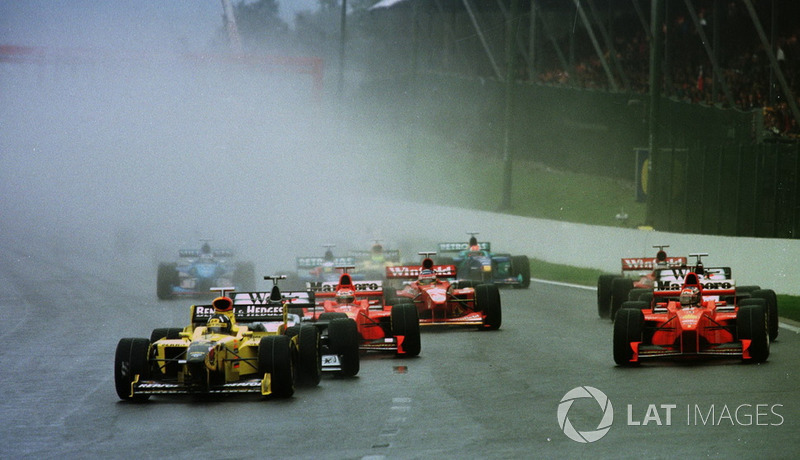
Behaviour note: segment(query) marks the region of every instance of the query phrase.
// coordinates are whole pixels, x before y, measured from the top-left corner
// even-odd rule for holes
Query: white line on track
[[[360,460],[384,460],[388,454],[388,450],[392,448],[392,438],[397,435],[401,429],[403,424],[408,420],[406,414],[411,412],[412,399],[407,397],[393,397],[390,409],[390,416],[389,416],[378,434],[379,438],[372,446],[376,453],[362,456]]]

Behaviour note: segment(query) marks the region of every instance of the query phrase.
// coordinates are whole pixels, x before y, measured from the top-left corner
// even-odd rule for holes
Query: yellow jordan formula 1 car
[[[271,292],[233,292],[230,297],[218,297],[209,305],[192,305],[192,322],[185,328],[160,328],[153,331],[150,338],[123,338],[118,343],[115,359],[115,387],[120,400],[145,401],[152,395],[222,393],[258,393],[264,396],[287,398],[294,394],[296,379],[318,385],[321,375],[319,331],[313,326],[301,326],[297,334],[285,334],[292,322],[281,293],[276,285]]]

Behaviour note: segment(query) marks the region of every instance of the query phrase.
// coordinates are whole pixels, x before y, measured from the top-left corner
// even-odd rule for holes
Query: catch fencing
[[[762,112],[755,110],[745,111],[664,99],[661,105],[661,121],[657,129],[661,154],[654,170],[649,170],[650,190],[655,196],[648,201],[649,223],[656,229],[670,232],[777,238],[800,238],[800,171],[800,143],[771,136],[765,132]],[[520,83],[515,86],[511,147],[513,158],[542,163],[554,168],[634,182],[642,179],[636,153],[649,141],[648,95]],[[461,144],[479,155],[502,156],[504,95],[503,83],[495,80],[428,73],[370,82],[362,86],[361,96],[372,103],[376,101],[396,112],[398,118],[416,130],[435,129],[438,135]]]
[[[699,145],[689,148],[661,149],[658,161],[660,177],[653,177],[651,191],[653,197],[648,202],[650,216],[654,227],[668,232],[775,238],[799,238],[800,228],[800,144],[763,143],[725,146]]]

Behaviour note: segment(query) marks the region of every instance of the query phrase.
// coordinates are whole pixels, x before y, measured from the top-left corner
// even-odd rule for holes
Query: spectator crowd
[[[800,125],[793,115],[782,87],[748,13],[740,1],[727,3],[718,22],[720,42],[717,51],[719,70],[718,79],[723,79],[728,90],[727,95],[713,74],[713,67],[694,22],[686,12],[679,11],[668,19],[665,28],[664,94],[675,99],[693,103],[712,104],[744,110],[761,110],[764,115],[765,129],[777,136],[800,139]],[[605,59],[610,69],[622,69],[615,73],[619,89],[640,93],[649,93],[649,72],[650,46],[643,27],[620,30],[613,42],[617,68],[606,50]],[[570,72],[562,70],[560,65],[544,66],[536,76],[537,81],[548,84],[588,88],[611,89],[604,66],[587,39],[576,43]],[[767,29],[768,38],[774,39],[773,52],[796,104],[800,105],[800,17],[796,17],[795,23],[771,34]],[[712,22],[713,18],[708,10],[700,9],[697,14],[706,39],[713,40]]]

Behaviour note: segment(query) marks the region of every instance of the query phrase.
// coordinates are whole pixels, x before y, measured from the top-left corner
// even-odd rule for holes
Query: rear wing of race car
[[[179,252],[179,257],[184,258],[197,258],[201,256],[201,251],[196,249],[180,249]],[[233,257],[233,250],[213,250],[212,253],[213,257],[220,258]]]
[[[669,283],[681,282],[690,271],[691,273],[691,269],[687,267],[676,267],[672,268],[656,269],[655,274],[656,284],[671,282]],[[731,280],[732,272],[731,267],[705,267],[701,276],[702,279],[712,281]]]
[[[381,295],[383,290],[383,280],[366,281],[364,280],[360,280],[352,283],[357,295],[369,295],[373,293],[376,295]],[[334,295],[339,282],[309,282],[307,284],[310,290],[314,292],[316,296],[329,297]]]
[[[458,252],[468,250],[470,247],[469,243],[461,242],[445,242],[441,243],[438,243],[438,253],[451,252]],[[491,251],[491,246],[490,242],[481,242],[477,244],[481,250],[487,251]]]
[[[400,260],[400,250],[395,249],[393,250],[383,250],[382,253],[386,261],[399,262]],[[370,259],[373,254],[373,252],[369,250],[351,250],[351,255],[357,260],[365,260]]]
[[[622,272],[631,271],[651,271],[655,269],[657,265],[657,259],[654,257],[642,257],[638,258],[621,258]],[[687,257],[667,257],[665,262],[668,267],[678,267],[685,266],[687,262]]]
[[[736,285],[735,280],[718,280],[704,279],[695,284],[689,284],[689,286],[699,286],[704,296],[717,295],[731,295],[735,294],[735,289]],[[658,281],[654,289],[654,295],[659,296],[678,296],[685,284],[680,281]]]
[[[310,256],[312,257],[297,257],[296,260],[297,269],[311,269],[322,266],[326,262],[324,257]],[[356,258],[351,256],[344,257],[337,257],[332,261],[334,266],[349,265],[355,265]]]
[[[423,268],[421,265],[415,265],[413,266],[394,266],[386,267],[386,279],[400,279],[417,278]],[[450,278],[456,278],[456,265],[434,265],[430,268],[433,270],[437,277]]]
[[[307,309],[312,310],[316,308],[316,296],[315,292],[310,291],[282,291],[289,313],[297,314],[302,317],[303,315],[302,309]]]
[[[274,301],[270,298],[271,292],[234,292],[231,297],[234,303],[232,308],[235,320],[238,322],[269,322],[284,321],[286,317],[286,312],[283,300]],[[192,305],[192,324],[195,326],[204,325],[211,316],[215,314],[215,309],[210,305]]]
[[[377,280],[375,281],[358,281],[351,283],[355,291],[355,295],[356,299],[364,299],[369,300],[371,304],[375,302],[380,302],[383,298],[383,281]],[[322,282],[320,283],[308,283],[314,292],[316,298],[331,299],[336,296],[336,288],[339,283],[333,282]]]

